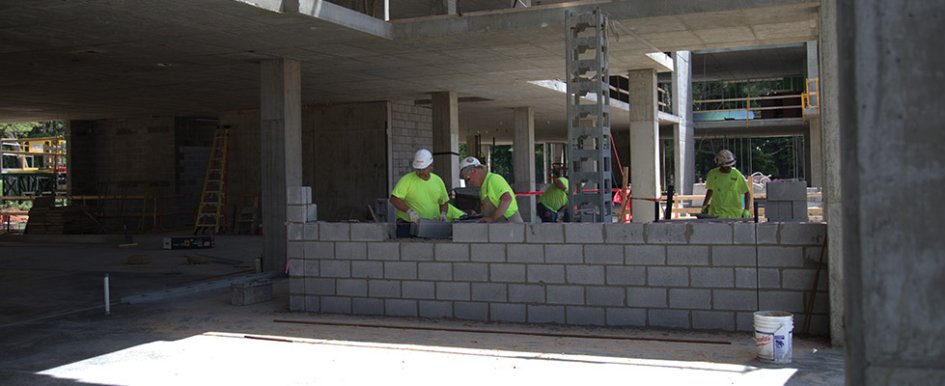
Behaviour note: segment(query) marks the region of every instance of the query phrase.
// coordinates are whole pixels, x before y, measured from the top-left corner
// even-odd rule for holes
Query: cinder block
[[[402,297],[410,299],[435,299],[435,289],[434,282],[428,281],[406,281],[402,283]]]
[[[334,250],[334,242],[307,241],[303,243],[303,254],[306,259],[332,259],[335,257]]]
[[[289,187],[286,189],[287,197],[287,204],[291,205],[294,204],[307,204],[311,203],[311,188],[307,186],[297,186],[295,187]]]
[[[674,310],[648,309],[648,325],[652,327],[679,328],[690,328],[689,311],[683,310]]]
[[[549,304],[578,305],[584,305],[584,288],[580,286],[546,286],[547,302]]]
[[[625,247],[625,257],[627,265],[666,265],[666,247],[661,245],[633,245]]]
[[[631,307],[652,308],[665,308],[668,306],[667,289],[663,288],[633,287],[627,287],[627,305]]]
[[[780,225],[780,242],[784,245],[823,245],[826,233],[826,224],[820,223],[785,223]]]
[[[385,299],[385,314],[389,316],[397,316],[416,317],[418,314],[417,300],[389,299]]]
[[[734,266],[743,267],[754,267],[756,264],[756,246],[711,246],[712,261],[712,265],[718,267]]]
[[[354,298],[352,301],[352,313],[356,315],[384,315],[384,302],[382,299],[366,298]]]
[[[766,184],[766,192],[768,200],[778,201],[807,200],[806,192],[807,186],[806,181],[777,180],[779,181],[773,181]]]
[[[515,322],[526,322],[526,306],[522,304],[510,304],[492,303],[490,306],[490,320],[494,321]]]
[[[436,299],[441,300],[468,301],[470,300],[470,283],[450,283],[438,282],[436,285]]]
[[[231,305],[249,305],[268,301],[272,299],[272,282],[268,279],[262,279],[245,282],[235,283],[231,284]]]
[[[733,243],[733,229],[732,224],[722,223],[691,223],[689,241],[690,244],[719,244],[728,245]]]
[[[369,297],[376,298],[397,298],[401,297],[401,282],[394,280],[369,280],[368,284],[369,288]]]
[[[469,244],[461,243],[436,243],[434,248],[436,261],[469,261]]]
[[[304,264],[305,260],[301,259],[290,258],[288,261],[288,267],[289,267],[288,271],[290,277],[298,277],[305,276],[305,271],[304,273],[305,266]]]
[[[303,204],[290,204],[286,206],[286,222],[291,223],[303,223],[307,222],[307,206]]]
[[[646,240],[647,244],[687,244],[688,224],[680,223],[668,223],[662,222],[660,223],[649,223],[645,224]]]
[[[804,292],[800,291],[762,291],[759,298],[761,310],[770,310],[785,311],[795,313],[804,313]]]
[[[454,317],[458,319],[480,321],[489,321],[489,308],[487,303],[478,303],[456,302],[453,303]]]
[[[383,263],[378,261],[353,261],[351,264],[351,276],[354,278],[369,278],[378,279],[383,278]]]
[[[524,242],[524,231],[525,227],[524,224],[509,223],[505,224],[487,224],[489,235],[489,241],[495,243],[520,243]]]
[[[342,296],[367,297],[367,281],[362,279],[339,279],[337,282],[337,294]]]
[[[816,269],[817,264],[822,258],[824,265],[824,270],[829,265],[828,258],[829,250],[821,256],[821,252],[825,249],[821,247],[804,247],[804,255],[805,265]]]
[[[715,268],[695,267],[690,269],[690,283],[692,287],[711,288],[734,288],[734,279],[733,268]]]
[[[303,224],[303,240],[309,241],[318,240],[318,224],[316,223],[311,222]]]
[[[482,282],[488,281],[488,265],[484,263],[453,263],[453,280],[459,281]]]
[[[513,284],[509,284],[508,289],[509,302],[532,303],[545,303],[545,287],[541,285]]]
[[[350,224],[346,223],[332,223],[324,222],[319,224],[319,240],[326,241],[350,241]]]
[[[527,281],[530,283],[565,283],[565,272],[564,265],[529,264],[527,267]]]
[[[751,245],[755,244],[755,234],[756,224],[752,223],[747,223],[737,222],[731,224],[733,228],[733,234],[734,244],[751,244]]]
[[[422,262],[418,264],[419,279],[424,280],[447,281],[452,280],[452,265],[449,263],[428,263]]]
[[[544,250],[542,245],[526,244],[508,244],[507,260],[511,263],[540,263],[544,261],[544,256],[543,254]]]
[[[506,262],[506,244],[470,244],[470,257],[472,262]]]
[[[405,279],[410,280],[417,279],[417,263],[413,262],[384,262],[384,275],[386,279]]]
[[[606,284],[611,285],[639,285],[641,286],[646,284],[646,268],[641,266],[606,266]]]
[[[651,286],[678,287],[689,287],[689,272],[687,267],[647,267],[647,284]]]
[[[404,261],[434,261],[434,244],[427,242],[400,242],[400,259]]]
[[[289,307],[290,311],[299,312],[306,312],[305,305],[305,295],[290,295],[289,300]]]
[[[605,274],[604,266],[598,265],[569,265],[566,267],[567,281],[570,284],[580,284],[601,285],[605,283]]]
[[[667,246],[667,265],[682,265],[686,266],[709,265],[709,247],[705,246]]]
[[[782,269],[782,280],[781,287],[785,289],[789,289],[804,290],[808,291],[812,288],[816,272],[814,269]],[[827,273],[823,270],[819,275],[817,288],[820,290],[827,290]]]
[[[606,324],[605,312],[604,308],[590,307],[577,307],[569,306],[566,307],[567,321],[568,324],[577,325],[591,325],[602,326]]]
[[[708,330],[712,330],[735,331],[735,312],[715,311],[692,311],[692,325],[693,329]]]
[[[578,264],[583,263],[583,246],[576,244],[546,244],[544,247],[545,262],[555,264]]]
[[[518,283],[525,282],[526,278],[526,266],[523,264],[490,264],[490,280],[494,282],[513,282]]]
[[[525,229],[525,238],[527,243],[564,243],[564,228],[565,224],[547,223],[539,223],[537,224],[526,224]]]
[[[597,223],[569,223],[564,224],[565,242],[571,244],[578,244],[603,243],[603,224]]]
[[[400,243],[396,242],[375,242],[373,243],[361,243],[367,246],[367,258],[370,260],[400,260],[399,251]],[[340,246],[336,244],[336,254],[338,254],[337,248]]]
[[[754,319],[753,312],[736,312],[736,331],[743,331],[754,332],[754,324],[753,326]]]
[[[350,277],[350,261],[326,260],[321,260],[319,270],[322,277],[346,278]]]
[[[304,276],[308,276],[311,277],[315,276],[319,276],[319,261],[315,260],[304,260],[304,273],[303,271]]]
[[[472,223],[453,223],[453,233],[452,240],[455,242],[482,243],[489,242],[489,231],[488,224]]]
[[[623,306],[625,302],[626,291],[622,288],[614,287],[586,287],[586,304],[593,306]]]
[[[286,231],[287,235],[286,236],[288,241],[299,241],[304,240],[303,233],[304,224],[300,223],[290,223],[286,225]]]
[[[646,326],[647,314],[646,316],[646,309],[620,308],[607,308],[606,311],[607,325],[619,327],[642,327]]]
[[[304,258],[304,243],[297,241],[289,241],[287,244],[286,256],[289,258]]]
[[[335,314],[351,314],[351,298],[343,297],[338,297],[322,296],[320,304],[322,313]]]
[[[758,266],[763,267],[775,267],[779,268],[794,267],[804,267],[803,250],[801,247],[759,247],[758,256]]]
[[[615,223],[613,224],[604,224],[603,226],[605,237],[605,242],[609,244],[645,244],[645,225],[642,223]]]
[[[565,315],[565,307],[563,306],[527,305],[527,318],[529,323],[554,323],[563,324],[566,322]]]
[[[755,268],[734,268],[735,274],[735,288],[757,288],[757,273]]]
[[[453,318],[453,302],[433,301],[419,301],[419,316],[426,318]]]
[[[373,244],[368,244],[361,242],[337,242],[335,245],[335,259],[354,260],[363,260],[367,258],[367,246]]]
[[[321,312],[320,301],[321,303],[321,296],[309,296],[307,295],[304,297],[305,309],[306,312]]]
[[[669,291],[669,302],[670,308],[685,309],[711,309],[711,294],[709,289],[683,289],[671,288]]]
[[[760,282],[758,287],[764,289],[777,289],[781,287],[780,274],[780,269],[763,268],[759,268],[758,273]]]
[[[760,245],[773,245],[778,243],[779,223],[763,223],[756,225],[757,238],[757,243]]]
[[[584,245],[584,259],[586,264],[593,264],[624,265],[624,246],[618,245]]]
[[[476,301],[499,302],[508,302],[507,284],[489,283],[471,283],[471,300]]]
[[[383,241],[388,239],[389,231],[389,225],[385,223],[357,223],[355,224],[350,224],[351,240],[356,241]]]
[[[749,290],[728,290],[712,289],[713,301],[713,310],[744,311],[757,310],[757,295],[755,291]]]

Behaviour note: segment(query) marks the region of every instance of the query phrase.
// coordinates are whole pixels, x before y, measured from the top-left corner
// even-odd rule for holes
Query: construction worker
[[[558,218],[558,213],[568,202],[568,193],[567,193],[569,181],[566,177],[562,176],[560,170],[553,169],[550,183],[536,204],[537,213],[542,222],[557,222]]]
[[[490,223],[495,222],[502,222],[523,223],[522,217],[519,212],[514,193],[507,181],[500,175],[487,171],[477,158],[471,156],[463,159],[460,165],[460,177],[465,180],[468,186],[480,187],[481,212],[482,216],[480,222]]]
[[[703,204],[703,213],[720,218],[749,218],[749,212],[746,206],[751,200],[749,185],[741,172],[734,168],[735,160],[733,153],[726,149],[718,151],[714,161],[720,166],[711,170],[706,177],[706,186],[707,192]]]
[[[444,183],[441,178],[432,172],[433,155],[428,149],[420,149],[415,154],[412,164],[414,171],[408,173],[401,177],[391,193],[390,202],[397,210],[397,219],[406,222],[416,222],[421,219],[425,219],[446,221],[448,210],[449,197]]]

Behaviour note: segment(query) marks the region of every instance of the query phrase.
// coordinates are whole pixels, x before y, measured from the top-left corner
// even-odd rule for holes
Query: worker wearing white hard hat
[[[407,222],[416,222],[422,219],[437,219],[445,221],[447,217],[449,197],[444,183],[441,178],[432,172],[433,155],[428,149],[420,149],[415,154],[411,165],[414,170],[402,176],[391,193],[390,202],[397,210],[397,219]]]
[[[703,204],[703,213],[721,218],[744,218],[749,217],[748,203],[751,202],[750,189],[744,175],[734,167],[736,161],[731,151],[723,149],[716,154],[715,161],[718,167],[710,170],[706,178],[706,186],[707,192]]]
[[[480,198],[482,218],[481,222],[504,222],[523,223],[522,217],[519,212],[514,193],[507,181],[500,175],[487,171],[485,166],[481,164],[477,158],[471,156],[463,159],[460,164],[460,177],[465,180],[468,186],[480,187]]]

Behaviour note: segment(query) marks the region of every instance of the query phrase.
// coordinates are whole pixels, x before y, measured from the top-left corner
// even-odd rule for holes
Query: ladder
[[[209,159],[202,190],[199,200],[194,225],[194,233],[207,232],[214,234],[219,233],[224,223],[224,216],[227,160],[228,134],[228,128],[219,128],[215,130]]]

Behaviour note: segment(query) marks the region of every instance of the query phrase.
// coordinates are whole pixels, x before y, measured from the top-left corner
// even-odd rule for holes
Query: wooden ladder
[[[194,233],[207,232],[214,234],[219,234],[224,223],[224,216],[227,160],[228,134],[228,128],[220,128],[215,130],[209,159],[202,190],[199,200],[194,225]]]

